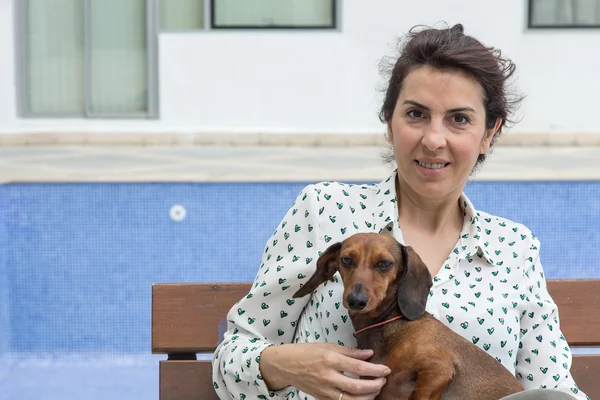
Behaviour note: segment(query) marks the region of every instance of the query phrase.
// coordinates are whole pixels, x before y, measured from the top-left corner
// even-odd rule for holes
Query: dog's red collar
[[[394,317],[384,321],[371,325],[370,325],[355,332],[355,335],[358,335],[360,333],[370,329],[373,328],[383,325],[396,320],[403,318],[403,315],[399,315],[399,316]]]

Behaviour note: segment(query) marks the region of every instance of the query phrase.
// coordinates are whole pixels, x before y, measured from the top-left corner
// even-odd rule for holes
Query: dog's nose
[[[347,302],[350,309],[357,311],[359,311],[365,308],[367,304],[368,300],[368,296],[363,292],[351,292],[347,297]]]

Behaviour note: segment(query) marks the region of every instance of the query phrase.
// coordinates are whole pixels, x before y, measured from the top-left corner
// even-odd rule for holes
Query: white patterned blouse
[[[228,315],[228,328],[213,357],[213,384],[220,399],[313,399],[291,386],[276,392],[270,392],[259,373],[260,352],[268,346],[296,342],[331,342],[346,346],[356,346],[353,327],[341,298],[343,288],[338,274],[335,281],[321,285],[312,295],[297,299],[291,297],[315,270],[317,257],[329,246],[357,232],[387,232],[404,244],[399,224],[395,188],[396,171],[384,181],[371,185],[355,185],[336,182],[326,182],[305,186],[266,245],[261,264],[250,292],[231,309]],[[570,394],[579,400],[588,398],[577,386],[570,374],[572,355],[560,328],[557,307],[548,293],[540,256],[540,241],[523,225],[476,210],[463,193],[460,201],[465,217],[460,239],[433,281],[426,310],[450,328],[484,350],[501,363],[519,379],[525,388],[553,388]]]

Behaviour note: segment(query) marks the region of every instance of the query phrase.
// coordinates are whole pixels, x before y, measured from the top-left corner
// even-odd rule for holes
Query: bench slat
[[[189,361],[169,361],[163,360],[159,362],[159,374],[160,378],[159,387],[159,396],[160,400],[219,400],[215,392],[212,381],[212,375],[211,362],[207,360]]]
[[[219,341],[219,325],[226,330],[226,315],[232,305],[247,294],[252,284],[247,283],[165,283],[163,284],[154,284],[152,288],[152,352],[156,354],[198,353],[214,351]]]
[[[159,388],[161,400],[194,400],[198,399],[209,400],[219,400],[214,391],[212,380],[212,372],[210,360],[186,361],[162,361],[160,363],[160,381]],[[575,355],[571,372],[580,389],[590,397],[600,394],[600,381],[597,376],[600,369],[600,355]]]
[[[220,335],[226,328],[226,315],[232,305],[247,294],[252,286],[248,283],[167,283],[152,285],[152,352],[166,354],[212,352],[218,344]],[[571,346],[600,346],[600,280],[556,280],[548,282],[550,292],[559,307],[562,331]]]
[[[573,355],[573,364],[571,368],[571,373],[579,388],[591,398],[596,398],[596,396],[600,395],[600,379],[598,379],[598,373],[600,370],[600,354],[595,354],[591,355]]]
[[[600,345],[600,280],[548,280],[548,291],[558,305],[561,329],[569,344],[573,346],[596,346]]]

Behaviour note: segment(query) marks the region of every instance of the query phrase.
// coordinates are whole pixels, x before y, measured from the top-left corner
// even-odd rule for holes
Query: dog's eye
[[[377,269],[381,271],[386,271],[390,269],[394,264],[392,262],[386,261],[382,261],[377,264]]]
[[[350,267],[352,264],[352,258],[347,256],[343,257],[342,256],[340,260],[342,264],[342,265],[346,267]]]

